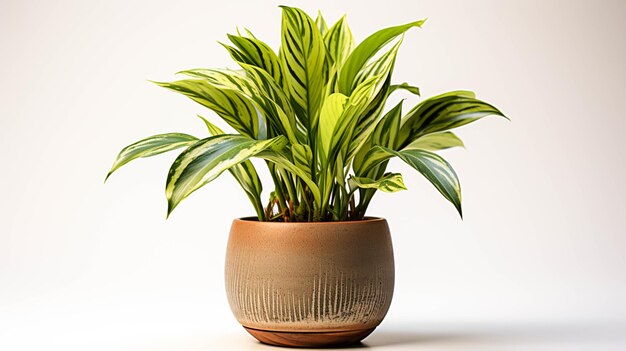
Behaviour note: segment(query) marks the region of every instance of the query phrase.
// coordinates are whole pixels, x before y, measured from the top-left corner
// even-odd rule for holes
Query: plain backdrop
[[[150,134],[181,131],[202,137],[208,135],[196,113],[217,121],[218,117],[190,100],[150,84],[147,79],[168,81],[181,69],[204,67],[236,67],[218,42],[241,26],[278,48],[282,3],[297,6],[313,14],[320,8],[331,23],[345,13],[358,41],[384,27],[429,17],[425,27],[408,31],[396,62],[395,81],[417,84],[425,97],[452,90],[468,89],[502,109],[512,121],[491,117],[457,131],[468,147],[444,152],[460,176],[463,191],[464,221],[425,179],[396,161],[389,168],[403,173],[409,191],[376,196],[368,214],[388,218],[393,235],[397,270],[395,299],[384,323],[363,345],[378,349],[445,350],[469,349],[624,350],[626,329],[626,201],[626,140],[626,1],[294,1],[0,1],[0,280],[0,350],[267,350],[247,335],[230,314],[223,286],[223,262],[230,221],[254,212],[234,180],[226,174],[187,198],[166,222],[165,177],[176,153],[136,161],[116,172],[104,186],[103,179],[119,149]],[[408,104],[418,103],[418,97],[399,94]]]

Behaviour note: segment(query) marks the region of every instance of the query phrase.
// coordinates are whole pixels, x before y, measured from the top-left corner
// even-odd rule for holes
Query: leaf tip
[[[166,220],[169,219],[170,216],[174,209],[176,208],[177,204],[176,204],[172,201],[169,198],[168,200],[168,206],[166,216]]]

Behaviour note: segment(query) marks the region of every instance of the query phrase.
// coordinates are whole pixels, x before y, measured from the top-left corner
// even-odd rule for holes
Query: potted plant
[[[182,94],[215,112],[233,131],[225,132],[201,116],[211,136],[202,139],[183,133],[158,134],[125,147],[117,157],[108,175],[132,160],[184,148],[169,169],[166,188],[169,215],[182,200],[226,171],[230,172],[252,203],[257,216],[235,219],[231,229],[226,258],[226,290],[231,308],[238,321],[262,343],[287,346],[325,346],[355,343],[367,336],[382,320],[390,305],[394,282],[393,251],[388,227],[385,219],[366,216],[367,207],[377,191],[392,192],[406,189],[400,174],[386,171],[389,159],[397,157],[421,174],[462,214],[459,182],[453,167],[434,151],[464,145],[451,130],[489,115],[504,116],[496,107],[477,99],[470,91],[454,91],[426,99],[403,113],[403,101],[391,107],[385,105],[392,92],[403,89],[419,96],[419,88],[405,83],[395,85],[392,75],[397,52],[406,31],[413,27],[421,27],[424,20],[379,30],[356,45],[344,16],[329,28],[320,13],[315,21],[300,9],[282,6],[281,48],[276,52],[249,31],[227,36],[233,44],[222,44],[239,66],[238,70],[216,69],[193,69],[179,72],[189,78],[158,85]],[[261,200],[262,184],[251,158],[264,159],[274,187],[266,204]]]

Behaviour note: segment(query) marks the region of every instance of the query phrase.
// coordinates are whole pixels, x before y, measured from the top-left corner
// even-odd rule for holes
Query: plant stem
[[[273,163],[267,162],[270,174],[274,182],[275,186],[275,191],[279,201],[278,203],[280,211],[283,211],[286,207],[286,203],[283,191],[281,182],[277,174],[275,165]]]

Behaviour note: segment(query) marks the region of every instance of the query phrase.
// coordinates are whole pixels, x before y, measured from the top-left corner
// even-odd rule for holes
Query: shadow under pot
[[[381,218],[368,218],[362,221],[340,222],[300,222],[296,223],[260,222],[251,217],[233,220],[227,248],[225,278],[227,295],[232,312],[241,325],[260,342],[277,346],[308,347],[340,346],[358,343],[370,334],[382,321],[390,306],[394,285],[394,266],[392,242],[386,220]]]

